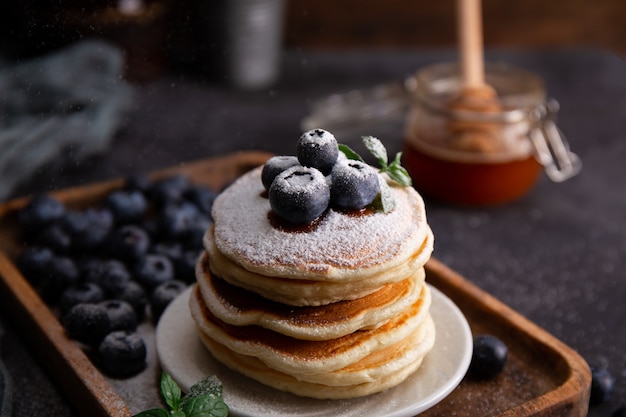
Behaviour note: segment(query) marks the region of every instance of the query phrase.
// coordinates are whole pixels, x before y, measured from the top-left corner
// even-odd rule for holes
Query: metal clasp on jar
[[[543,165],[547,175],[553,182],[562,182],[574,176],[579,173],[582,167],[582,163],[577,155],[571,151],[568,143],[565,137],[556,124],[556,118],[559,108],[559,104],[557,100],[550,98],[542,105],[537,107],[531,115],[534,126],[529,133],[529,137],[533,143],[538,161]]]

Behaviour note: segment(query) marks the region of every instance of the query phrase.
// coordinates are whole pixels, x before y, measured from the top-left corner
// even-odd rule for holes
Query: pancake
[[[420,296],[424,298],[428,296],[424,284],[425,272],[423,268],[418,269],[413,275],[404,280],[384,286],[369,295],[353,300],[347,300],[319,307],[295,307],[269,300],[255,293],[241,289],[215,276],[208,271],[209,259],[205,253],[198,264],[197,281],[205,304],[214,316],[226,323],[237,326],[257,325],[294,338],[306,340],[322,340],[340,337],[358,330],[378,327],[391,318],[396,316],[416,302]]]
[[[228,367],[259,382],[279,390],[290,392],[297,395],[320,399],[342,399],[351,398],[373,394],[393,387],[401,383],[421,366],[424,358],[434,345],[435,331],[432,320],[429,315],[417,333],[408,338],[407,343],[401,345],[404,349],[398,348],[393,356],[380,355],[386,358],[380,361],[371,360],[374,364],[364,369],[361,365],[356,364],[331,373],[314,375],[311,379],[315,379],[322,382],[310,382],[271,368],[257,358],[236,353],[219,344],[203,333],[200,333],[201,340],[214,357]],[[345,384],[346,380],[358,381],[363,380],[367,382],[356,382],[352,384]],[[329,384],[340,380],[338,386]]]
[[[339,338],[319,341],[311,341],[295,339],[258,326],[234,326],[223,322],[215,317],[206,306],[197,285],[190,298],[190,306],[191,314],[200,331],[220,344],[239,354],[256,357],[273,369],[289,374],[301,376],[335,371],[357,362],[369,355],[401,341],[414,332],[424,321],[428,314],[430,303],[430,292],[426,286],[426,295],[400,314],[374,329],[358,331]]]
[[[285,278],[261,275],[250,271],[223,255],[219,250],[214,239],[214,228],[210,227],[204,237],[204,245],[208,255],[211,260],[210,265],[211,272],[230,283],[237,286],[259,294],[268,299],[294,306],[317,306],[344,300],[356,299],[367,295],[387,284],[403,280],[410,276],[423,267],[432,252],[433,242],[432,232],[428,229],[424,240],[416,252],[403,263],[376,276],[369,276],[364,273],[359,276],[358,271],[353,271],[353,280],[339,281],[318,280],[299,278]]]
[[[423,201],[420,195],[412,188],[391,186],[390,190],[396,202],[396,208],[388,213],[373,211],[357,216],[330,209],[312,226],[303,232],[294,232],[272,224],[271,208],[260,178],[263,168],[259,167],[242,176],[216,198],[212,210],[215,245],[222,254],[241,267],[254,273],[270,277],[346,282],[379,276],[396,267],[405,264],[419,252],[429,232]],[[427,260],[432,250],[432,245],[421,252],[423,263]]]
[[[423,199],[413,188],[388,184],[396,207],[388,213],[368,208],[356,211],[335,210],[332,205],[313,222],[295,226],[281,219],[272,210],[261,179],[262,166],[243,175],[215,199],[212,212],[214,222],[203,237],[204,252],[196,265],[197,284],[190,295],[189,306],[201,340],[215,358],[230,368],[269,386],[303,396],[328,399],[350,398],[379,392],[399,384],[416,371],[434,344],[435,328],[429,312],[431,300],[430,288],[425,284],[425,265],[433,250],[433,234],[427,223]]]

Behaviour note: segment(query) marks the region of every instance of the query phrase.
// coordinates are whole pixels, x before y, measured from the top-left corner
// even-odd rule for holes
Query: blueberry
[[[174,271],[172,263],[165,255],[147,254],[137,266],[134,274],[136,281],[149,291],[151,291],[158,286],[163,283],[174,279]]]
[[[598,369],[592,368],[591,370],[592,380],[590,396],[590,405],[597,405],[608,401],[614,389],[615,381],[613,377],[607,369],[603,368]]]
[[[138,174],[134,174],[129,176],[125,179],[124,186],[124,190],[134,191],[138,191],[144,194],[150,189],[152,183],[150,179],[144,175]]]
[[[106,311],[109,317],[111,331],[117,331],[121,330],[130,331],[135,331],[138,324],[138,319],[135,311],[129,303],[121,300],[111,299],[113,300],[105,300],[99,303]]]
[[[208,187],[200,185],[196,185],[191,188],[185,192],[184,196],[198,208],[200,212],[206,215],[210,216],[214,200],[217,196],[216,192]]]
[[[48,274],[48,267],[54,255],[52,251],[48,248],[34,247],[28,247],[20,254],[17,260],[17,265],[24,276],[32,285],[37,286],[41,281],[43,276]]]
[[[195,271],[196,265],[200,254],[202,250],[189,250],[184,252],[181,256],[173,261],[176,279],[184,282],[190,284],[196,281]]]
[[[116,331],[109,334],[103,339],[98,348],[98,355],[100,367],[103,371],[109,375],[119,377],[126,377],[134,375],[143,370],[146,366],[146,361],[147,351],[145,343],[139,335],[133,332],[121,331]]]
[[[183,247],[180,242],[164,241],[160,241],[162,242],[157,242],[151,247],[150,252],[153,253],[167,256],[171,260],[173,261],[181,257],[183,253]]]
[[[336,207],[346,209],[361,209],[372,203],[376,196],[380,190],[377,172],[367,164],[360,161],[350,160],[343,160],[334,166],[331,173],[331,204]]]
[[[141,192],[135,191],[117,190],[109,194],[106,198],[105,203],[106,207],[110,209],[116,222],[119,224],[129,223],[138,221],[142,218],[146,211],[148,206],[147,200]]]
[[[201,214],[198,208],[192,204],[187,202],[179,204],[171,204],[164,207],[159,218],[159,230],[160,234],[164,239],[175,240],[179,240],[188,238],[191,232],[199,227],[205,230],[208,226],[209,222],[207,218]]]
[[[43,299],[52,304],[56,303],[64,290],[68,287],[77,283],[80,278],[80,273],[75,263],[71,258],[63,256],[53,256],[48,265],[47,274],[40,284],[39,288]]]
[[[63,215],[65,211],[64,205],[57,199],[47,194],[40,194],[33,197],[25,207],[18,211],[18,221],[23,230],[28,233],[37,232],[42,228],[60,219]]]
[[[100,248],[107,238],[113,228],[114,223],[113,219],[113,215],[109,209],[105,208],[90,208],[83,212],[77,211],[68,211],[61,222],[63,228],[69,235],[72,241],[72,246],[74,251],[79,253]]]
[[[275,178],[269,191],[269,202],[275,214],[285,221],[296,224],[310,223],[318,217],[327,209],[330,199],[330,191],[325,178],[320,171],[313,168],[298,166],[294,166],[281,173]]]
[[[94,283],[101,287],[108,296],[121,290],[130,280],[131,276],[125,264],[117,260],[111,259],[92,264],[92,268],[87,271],[84,277],[85,281]]]
[[[153,319],[156,323],[168,305],[184,291],[188,287],[184,282],[177,280],[172,280],[156,287],[151,296],[151,308]]]
[[[212,223],[208,217],[202,215],[195,218],[195,222],[189,225],[188,231],[184,236],[183,242],[186,248],[191,249],[199,249],[203,248],[203,239],[206,232]]]
[[[81,303],[97,303],[105,299],[104,291],[96,284],[87,282],[80,282],[68,287],[62,292],[59,305],[62,314],[66,313],[74,306]]]
[[[143,287],[134,280],[130,280],[122,287],[118,289],[111,294],[112,298],[124,301],[130,304],[134,310],[138,320],[143,318],[147,304],[147,296]]]
[[[191,189],[192,184],[188,177],[184,175],[176,175],[154,182],[148,191],[149,198],[153,203],[159,207],[169,204],[174,204],[182,201],[186,192]]]
[[[90,303],[82,303],[74,306],[63,316],[63,324],[69,337],[76,340],[91,346],[97,346],[110,331],[111,322],[105,309],[101,305]]]
[[[276,176],[281,173],[287,169],[300,164],[297,157],[293,156],[274,156],[267,161],[264,165],[262,169],[261,177],[262,183],[265,189],[268,190]]]
[[[472,357],[469,370],[469,374],[474,377],[481,379],[486,379],[494,377],[500,373],[504,369],[508,356],[508,347],[499,339],[492,335],[480,335],[475,337]]]
[[[109,253],[114,257],[130,263],[138,262],[145,256],[151,244],[151,240],[147,232],[140,227],[132,224],[128,224],[118,228],[112,232],[108,240]]]
[[[64,230],[60,224],[55,223],[47,226],[40,232],[35,240],[35,244],[41,246],[50,248],[54,252],[58,254],[66,254],[69,252],[72,245],[72,241],[70,235]]]
[[[313,129],[302,134],[297,144],[297,148],[296,152],[297,158],[302,165],[315,168],[322,172],[325,176],[329,173],[336,162],[339,154],[337,141],[331,133],[322,129]]]

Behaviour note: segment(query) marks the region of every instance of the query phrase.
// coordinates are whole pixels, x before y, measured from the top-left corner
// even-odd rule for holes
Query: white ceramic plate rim
[[[230,409],[230,416],[255,417],[262,416],[289,417],[322,416],[353,417],[365,415],[375,415],[383,417],[410,417],[427,410],[442,400],[458,386],[468,369],[472,352],[472,335],[467,321],[457,306],[439,290],[431,286],[432,296],[431,314],[436,326],[436,340],[433,349],[427,356],[418,371],[398,386],[383,392],[360,398],[345,400],[319,400],[304,398],[272,389],[226,368],[216,361],[205,348],[197,335],[195,325],[189,313],[188,302],[191,288],[174,300],[161,317],[156,332],[156,347],[161,367],[186,391],[191,385],[209,375],[216,375],[224,385],[224,398]]]

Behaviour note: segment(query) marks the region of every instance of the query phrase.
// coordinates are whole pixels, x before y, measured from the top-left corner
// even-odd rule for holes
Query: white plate
[[[472,350],[472,336],[466,319],[453,302],[437,289],[431,286],[432,294],[431,312],[436,328],[436,340],[432,351],[427,355],[418,371],[401,384],[384,392],[360,398],[345,400],[318,400],[301,397],[270,388],[228,369],[215,360],[204,347],[198,336],[188,308],[190,289],[172,302],[159,321],[156,337],[156,346],[161,366],[180,386],[186,392],[190,386],[209,375],[216,375],[223,384],[225,401],[228,405],[233,416],[248,417],[264,416],[291,417],[335,416],[342,417],[367,415],[372,416],[398,417],[413,416],[430,408],[447,396],[461,381],[469,366]]]

